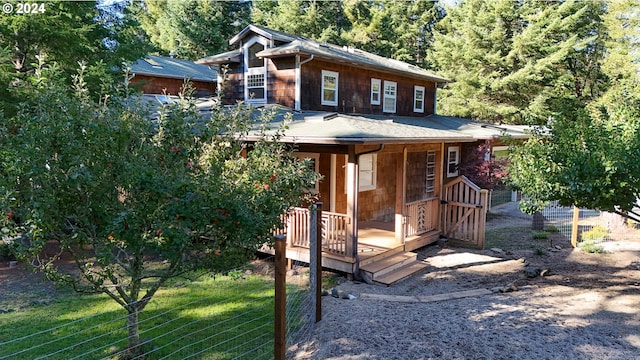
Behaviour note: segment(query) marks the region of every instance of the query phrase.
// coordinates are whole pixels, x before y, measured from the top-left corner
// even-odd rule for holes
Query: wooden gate
[[[450,243],[457,245],[473,247],[481,249],[484,247],[486,215],[488,206],[488,197],[489,191],[480,188],[464,176],[461,176],[444,186],[444,190],[442,202],[442,223],[444,236],[448,238]]]

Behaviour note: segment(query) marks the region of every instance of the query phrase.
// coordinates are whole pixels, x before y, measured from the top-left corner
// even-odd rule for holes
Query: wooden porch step
[[[417,260],[417,254],[412,252],[404,252],[393,255],[372,263],[364,265],[360,269],[364,274],[364,276],[374,282],[390,285],[407,277],[418,271],[423,269],[428,265],[425,263]]]
[[[424,269],[430,265],[422,261],[416,260],[394,271],[386,274],[382,276],[376,278],[374,282],[389,286],[407,278]]]

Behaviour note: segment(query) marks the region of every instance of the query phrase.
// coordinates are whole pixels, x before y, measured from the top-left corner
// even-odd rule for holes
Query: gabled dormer
[[[225,102],[231,103],[241,100],[255,105],[276,104],[298,110],[309,110],[364,114],[381,114],[422,117],[435,113],[435,98],[438,84],[449,81],[413,65],[352,48],[317,42],[300,36],[292,35],[250,24],[230,40],[230,44],[235,50],[201,59],[197,63],[210,65],[229,66],[224,91]]]

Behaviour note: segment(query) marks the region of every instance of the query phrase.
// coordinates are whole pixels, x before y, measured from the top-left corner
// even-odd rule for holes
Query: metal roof
[[[212,82],[216,81],[216,72],[205,65],[197,64],[193,61],[177,59],[173,58],[153,55],[149,55],[144,58],[131,65],[131,69],[134,74],[179,79],[188,79],[196,81],[203,81]]]

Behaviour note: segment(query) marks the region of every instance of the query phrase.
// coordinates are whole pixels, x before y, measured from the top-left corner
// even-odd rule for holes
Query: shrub
[[[587,240],[579,243],[578,244],[578,248],[579,248],[584,251],[590,253],[595,253],[599,254],[604,253],[604,249],[602,246],[598,245],[592,240]]]
[[[595,226],[591,229],[582,233],[581,236],[581,240],[585,242],[590,241],[595,243],[596,241],[600,241],[605,239],[608,238],[608,230],[602,226],[598,225],[596,226]]]
[[[0,258],[4,260],[14,260],[16,259],[15,254],[15,245],[12,241],[1,240],[0,243]]]
[[[555,226],[551,225],[546,227],[545,231],[551,233],[558,233],[561,231]]]

